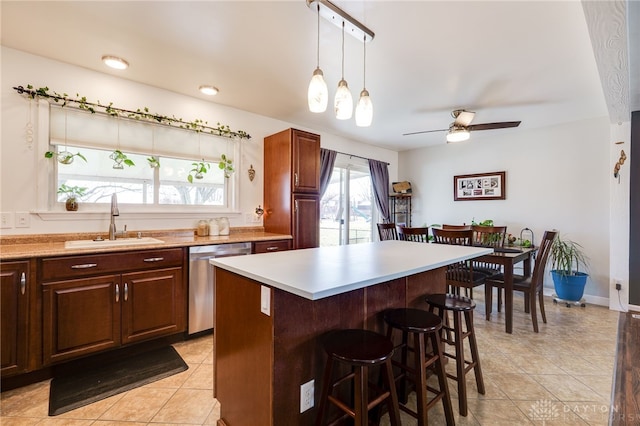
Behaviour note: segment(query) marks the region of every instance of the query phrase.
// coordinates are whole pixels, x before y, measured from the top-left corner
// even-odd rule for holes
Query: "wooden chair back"
[[[435,243],[443,244],[460,245],[472,245],[473,237],[473,231],[470,229],[466,230],[460,229],[444,229],[432,228]]]
[[[473,244],[476,245],[491,247],[503,247],[506,235],[507,226],[476,226],[478,225],[472,227],[473,233]]]
[[[398,236],[400,240],[418,242],[429,243],[429,236],[428,227],[398,227]]]
[[[471,225],[454,225],[444,224],[440,227],[445,230],[469,230],[471,229]]]
[[[557,231],[545,231],[536,256],[535,263],[531,279],[531,287],[540,291],[542,290],[543,284],[544,273],[548,257],[550,253],[552,244],[557,234]]]
[[[391,240],[398,240],[398,234],[396,228],[396,223],[377,223],[377,227],[380,241]]]

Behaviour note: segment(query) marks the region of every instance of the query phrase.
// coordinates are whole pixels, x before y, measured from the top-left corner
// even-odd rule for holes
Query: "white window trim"
[[[109,218],[109,208],[102,204],[82,204],[82,212],[69,212],[65,210],[64,203],[57,202],[55,187],[55,166],[52,159],[45,158],[45,153],[50,150],[49,140],[50,136],[50,104],[45,100],[38,100],[38,124],[35,165],[36,173],[36,200],[37,210],[33,212],[45,221],[83,220]],[[236,171],[227,186],[228,207],[212,206],[180,205],[126,205],[126,213],[120,208],[122,217],[127,216],[154,219],[200,218],[205,214],[224,214],[230,216],[242,215],[238,206],[239,194],[238,173],[240,166],[242,143],[235,143],[233,157],[238,159],[235,165]]]

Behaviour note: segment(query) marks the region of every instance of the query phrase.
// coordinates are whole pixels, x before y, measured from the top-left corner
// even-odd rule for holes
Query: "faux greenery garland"
[[[250,139],[251,137],[247,132],[240,130],[236,131],[232,131],[228,125],[217,123],[216,127],[208,126],[208,122],[198,119],[191,121],[186,121],[181,118],[167,116],[150,112],[148,107],[140,108],[134,111],[114,107],[112,102],[107,105],[102,105],[99,100],[96,103],[88,102],[86,97],[76,94],[75,98],[70,97],[65,93],[60,94],[45,87],[35,89],[32,85],[28,84],[26,89],[22,86],[13,87],[18,93],[26,96],[32,99],[41,98],[51,100],[57,103],[61,103],[62,107],[69,106],[93,113],[100,112],[115,117],[121,117],[138,120],[143,120],[160,124],[198,132],[203,132],[222,137],[244,139]]]

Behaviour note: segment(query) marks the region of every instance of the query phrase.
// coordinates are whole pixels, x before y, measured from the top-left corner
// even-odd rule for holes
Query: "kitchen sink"
[[[65,242],[65,248],[69,249],[74,248],[96,248],[115,247],[133,245],[137,246],[140,245],[161,244],[165,241],[150,237],[143,237],[139,238],[120,238],[113,240],[74,240]]]

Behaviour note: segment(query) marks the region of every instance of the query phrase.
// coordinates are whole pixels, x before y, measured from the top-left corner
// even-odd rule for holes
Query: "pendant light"
[[[344,79],[344,34],[345,24],[342,20],[342,74],[340,82],[339,81],[334,101],[334,106],[336,118],[342,120],[346,120],[351,118],[353,113],[353,101],[351,93],[348,87],[347,83]]]
[[[317,67],[314,71],[308,89],[308,104],[310,112],[319,113],[325,112],[328,104],[328,90],[327,85],[323,77],[323,73],[319,66],[320,29],[320,5],[318,2],[317,7]]]
[[[371,125],[373,116],[373,106],[370,98],[369,93],[366,89],[366,33],[363,40],[363,90],[361,91],[360,96],[355,113],[355,117],[356,125],[360,127],[367,127]]]

